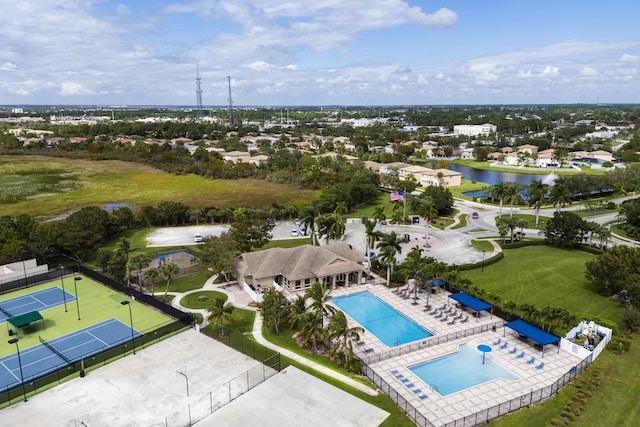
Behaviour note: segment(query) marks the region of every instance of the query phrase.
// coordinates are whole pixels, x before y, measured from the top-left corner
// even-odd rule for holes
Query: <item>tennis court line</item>
[[[13,373],[13,370],[12,370],[3,363],[5,362],[0,362],[0,363],[4,368],[7,371],[17,380],[20,381],[20,378]]]
[[[95,338],[94,339],[100,342],[106,346],[109,346],[109,344],[104,341],[90,332],[91,331],[87,331],[86,333],[91,336]]]

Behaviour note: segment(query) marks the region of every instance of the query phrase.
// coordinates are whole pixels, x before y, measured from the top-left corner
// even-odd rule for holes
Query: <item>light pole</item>
[[[66,297],[66,292],[65,290],[63,277],[64,271],[64,267],[61,266],[57,268],[60,272],[60,276],[63,293],[63,298],[65,310],[65,312],[68,312],[67,308]]]
[[[78,281],[82,280],[82,277],[76,276],[74,278],[74,285],[76,301],[77,308],[78,320],[81,320],[79,306],[79,299],[78,295],[77,286]]]
[[[131,305],[129,301],[125,300],[126,301],[121,301],[121,305],[125,305],[128,306],[129,310],[130,317],[131,333],[131,338],[133,350],[133,354],[136,355],[135,348],[134,333],[132,316],[132,312]]]
[[[23,249],[21,252],[21,256],[22,260],[24,277],[25,281],[25,287],[28,288],[28,281],[26,271],[26,265],[24,257],[28,252],[27,250]]]
[[[484,266],[485,256],[486,250],[482,250],[482,265],[481,272],[485,271],[484,270]]]
[[[9,344],[15,344],[16,346],[17,354],[19,363],[20,377],[23,391],[24,401],[25,402],[27,402],[27,397],[22,367],[21,361],[20,352],[18,344],[18,338],[13,338],[9,340],[8,341]]]

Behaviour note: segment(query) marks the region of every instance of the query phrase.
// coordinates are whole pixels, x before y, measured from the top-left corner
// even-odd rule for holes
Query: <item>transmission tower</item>
[[[229,95],[228,99],[229,105],[229,126],[232,127],[234,126],[233,117],[233,104],[231,92],[231,77],[227,75],[228,83],[228,89]]]
[[[199,64],[197,64],[197,73],[195,82],[196,82],[197,107],[197,117],[200,118],[202,114],[202,96],[201,83],[201,79],[199,75]]]

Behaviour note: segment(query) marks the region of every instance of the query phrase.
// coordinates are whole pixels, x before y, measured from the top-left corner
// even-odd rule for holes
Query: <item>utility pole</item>
[[[231,77],[227,75],[228,83],[228,91],[229,95],[228,99],[229,105],[229,125],[232,129],[234,125],[233,118],[233,104],[231,92]]]

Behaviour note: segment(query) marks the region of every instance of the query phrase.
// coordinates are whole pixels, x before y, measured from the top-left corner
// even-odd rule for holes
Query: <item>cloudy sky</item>
[[[187,0],[0,0],[0,104],[194,105],[196,101],[196,66],[200,71],[203,105],[226,105],[228,96],[227,76],[231,76],[234,105],[384,105],[550,103],[640,103],[640,33],[637,22],[640,11],[639,0],[524,0]]]

